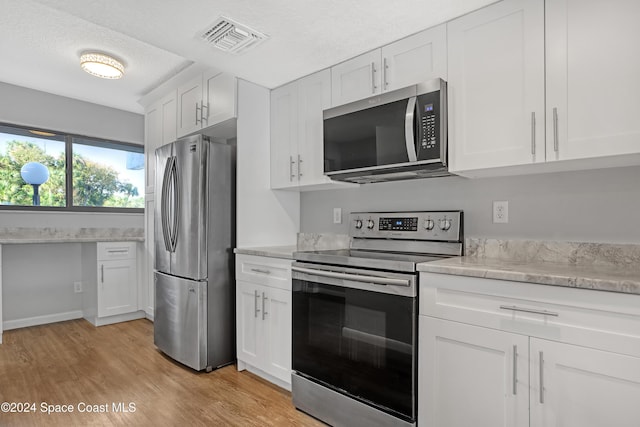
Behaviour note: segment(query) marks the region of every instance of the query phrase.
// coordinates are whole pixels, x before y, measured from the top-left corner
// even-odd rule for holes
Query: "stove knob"
[[[373,229],[375,224],[373,220],[371,219],[369,219],[367,223],[367,228],[369,229]]]
[[[424,228],[429,231],[433,229],[435,225],[434,221],[432,219],[428,219],[424,221]]]
[[[358,219],[356,220],[355,221],[355,228],[357,229],[361,229],[363,225],[363,224],[362,220]]]
[[[445,218],[445,219],[440,220],[439,226],[442,231],[448,231],[451,227],[451,220]]]

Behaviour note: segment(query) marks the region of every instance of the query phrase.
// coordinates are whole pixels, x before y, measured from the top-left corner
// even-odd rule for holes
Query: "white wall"
[[[73,293],[73,281],[79,281],[81,269],[80,244],[33,244],[29,245],[3,245],[2,308],[0,314],[5,322],[40,316],[53,315],[82,309],[81,294]],[[140,144],[144,143],[144,116],[0,82],[0,123],[17,124],[88,136]],[[54,227],[69,228],[92,227],[116,228],[143,227],[143,214],[92,213],[5,211],[0,211],[0,227]]]
[[[465,236],[470,237],[623,243],[640,244],[640,227],[638,221],[640,210],[640,167],[631,167],[470,180],[458,177],[450,177],[363,185],[359,188],[303,193],[301,200],[301,232],[347,233],[346,215],[341,225],[332,224],[332,208],[341,206],[344,216],[352,211],[431,210],[462,209],[465,214]],[[509,224],[492,224],[492,204],[494,200],[509,200]]]
[[[243,80],[238,80],[238,87],[237,158],[236,247],[247,247],[285,245],[295,244],[300,219],[299,194],[292,192],[271,191],[270,183],[270,90]]]

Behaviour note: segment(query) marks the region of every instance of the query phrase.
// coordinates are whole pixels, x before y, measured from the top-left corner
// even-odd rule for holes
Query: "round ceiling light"
[[[85,52],[80,57],[80,64],[84,71],[98,77],[108,79],[118,79],[122,77],[124,73],[124,67],[122,63],[115,59],[105,54],[93,52]]]

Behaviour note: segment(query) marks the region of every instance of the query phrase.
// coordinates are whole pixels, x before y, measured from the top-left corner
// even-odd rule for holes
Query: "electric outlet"
[[[341,224],[342,222],[342,209],[340,208],[334,208],[333,211],[333,223],[336,224]]]
[[[75,282],[73,283],[74,287],[74,292],[77,293],[81,293],[82,291],[82,282]]]
[[[508,201],[493,201],[493,223],[509,223],[508,212]]]

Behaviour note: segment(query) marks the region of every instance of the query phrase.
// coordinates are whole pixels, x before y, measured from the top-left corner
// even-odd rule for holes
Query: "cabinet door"
[[[344,104],[371,96],[381,92],[381,63],[380,48],[331,67],[332,105],[335,106]]]
[[[266,360],[268,360],[268,367],[266,371],[275,377],[281,379],[287,383],[291,383],[291,351],[292,329],[291,291],[273,288],[266,288],[262,292],[262,317],[264,325]]]
[[[549,341],[531,338],[531,427],[600,427],[605,426],[628,427],[638,427],[640,420],[640,358]]]
[[[298,185],[297,137],[298,129],[298,100],[297,81],[275,89],[271,93],[271,169],[270,173],[271,187],[275,189],[294,187]]]
[[[232,118],[236,117],[236,97],[237,91],[236,78],[232,75],[215,71],[204,74],[203,79],[204,90],[203,95],[203,127],[211,126]]]
[[[154,224],[154,210],[155,202],[153,193],[145,195],[145,232],[144,255],[144,264],[145,272],[144,283],[146,299],[146,307],[142,307],[146,313],[152,316],[154,315],[155,301],[154,266],[155,243]]]
[[[447,23],[448,36],[449,152],[451,171],[459,171],[525,164],[545,161],[544,126],[544,2],[540,0],[506,0]]]
[[[238,359],[261,369],[265,366],[264,355],[261,353],[262,321],[261,301],[262,293],[266,288],[262,286],[241,281],[237,281],[236,302],[237,355]]]
[[[465,427],[469,426],[484,427],[524,427],[529,426],[528,340],[525,336],[423,316],[419,316],[419,357],[418,424],[424,427]]]
[[[331,97],[331,79],[330,70],[326,69],[298,81],[298,176],[300,185],[323,183],[329,183],[330,179],[324,176],[323,131],[323,110],[330,107]]]
[[[181,137],[199,130],[202,128],[202,116],[201,112],[202,102],[202,76],[200,75],[189,82],[179,87],[177,93],[178,106],[177,137]]]
[[[176,92],[175,90],[168,95],[148,108],[145,114],[145,171],[146,193],[153,193],[155,180],[155,150],[162,145],[172,142],[176,139],[176,131],[177,109]]]
[[[104,261],[99,263],[98,280],[98,317],[109,316],[133,312],[137,311],[137,292],[136,269],[136,259],[125,259],[123,260]]]
[[[547,160],[570,159],[617,155],[640,152],[640,65],[640,2],[632,0],[599,1],[595,0],[547,0],[546,5],[547,57]]]
[[[174,90],[160,101],[162,113],[162,136],[160,145],[164,145],[175,141],[177,137],[177,91]]]
[[[145,190],[148,194],[154,191],[155,175],[155,150],[160,144],[162,140],[162,111],[160,103],[158,102],[147,109],[145,113]]]
[[[382,91],[394,90],[435,78],[441,78],[447,81],[447,52],[446,25],[442,24],[388,45],[381,48],[382,60]]]

